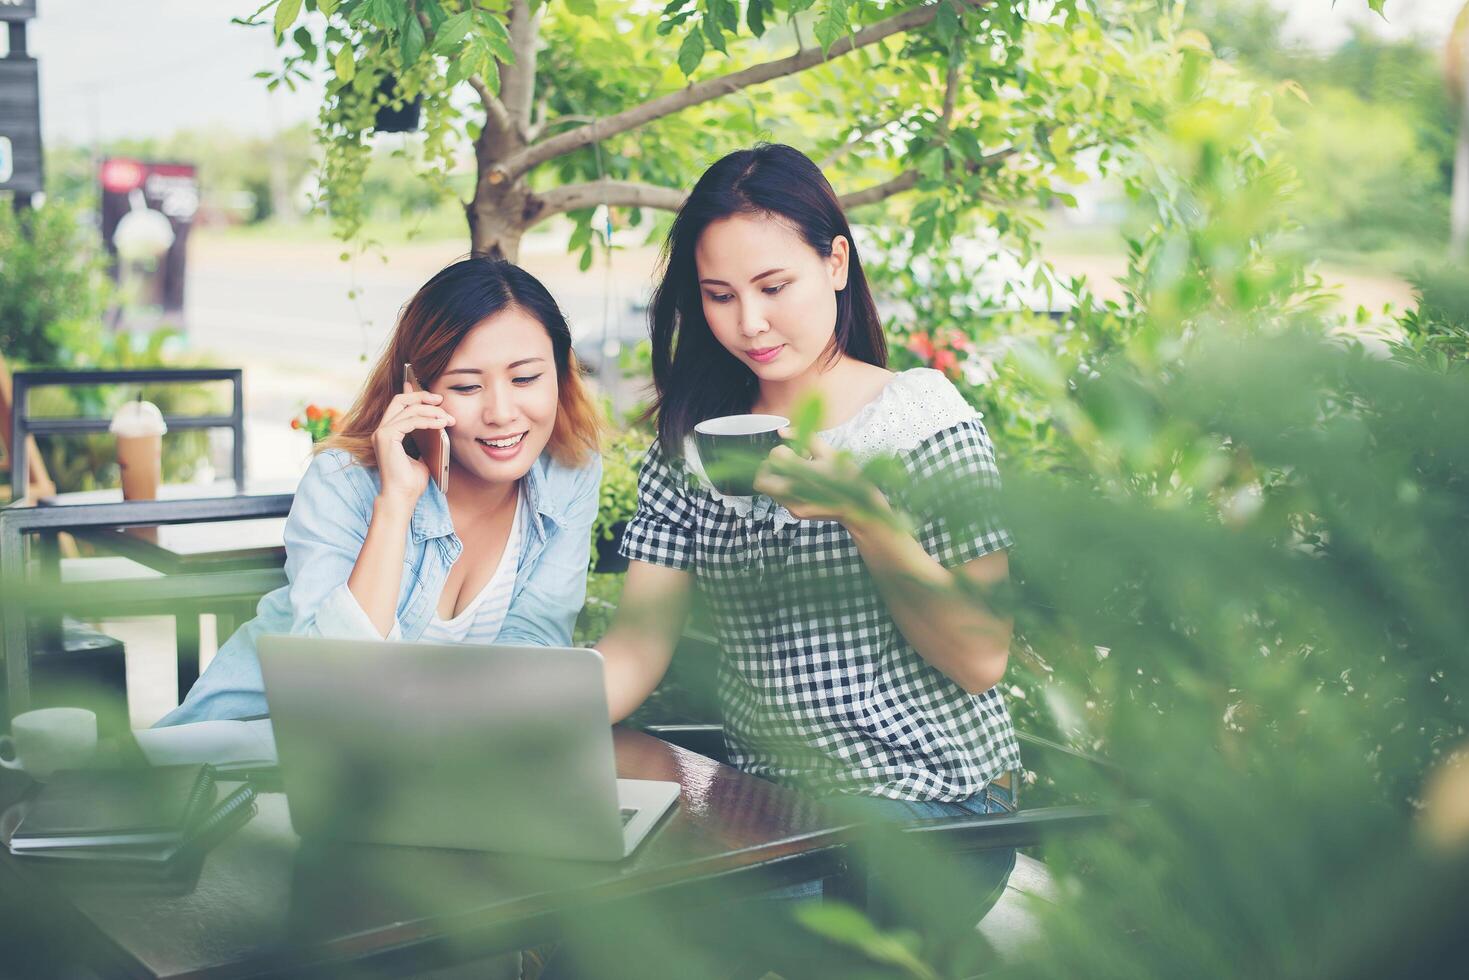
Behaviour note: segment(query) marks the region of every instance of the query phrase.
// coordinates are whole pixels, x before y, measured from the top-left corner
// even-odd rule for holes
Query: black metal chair
[[[165,420],[170,430],[228,428],[233,434],[232,457],[233,477],[238,489],[243,491],[245,478],[245,443],[242,368],[148,368],[144,369],[98,370],[18,371],[12,377],[13,405],[11,423],[11,446],[25,446],[29,436],[106,432],[111,420],[103,418],[38,418],[30,415],[28,393],[39,388],[113,384],[189,384],[226,381],[232,384],[232,409],[229,415],[166,415]],[[15,452],[10,463],[13,501],[26,496],[28,469],[27,453]]]
[[[232,431],[232,475],[238,490],[243,490],[245,477],[242,369],[203,368],[148,368],[109,370],[20,371],[12,376],[11,445],[24,447],[31,436],[80,434],[108,431],[109,419],[36,417],[30,413],[29,392],[40,388],[91,385],[188,384],[227,381],[232,385],[232,409],[229,415],[165,415],[170,430],[228,428]],[[125,647],[122,642],[67,618],[52,621],[28,632],[35,675],[33,696],[36,706],[85,703],[96,711],[104,729],[127,726]],[[12,500],[24,499],[28,485],[28,453],[16,451],[10,458]],[[59,561],[54,539],[40,549],[42,560]],[[180,635],[198,632],[189,630],[180,617]]]

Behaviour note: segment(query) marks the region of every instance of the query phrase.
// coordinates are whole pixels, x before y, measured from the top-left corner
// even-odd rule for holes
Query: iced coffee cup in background
[[[159,408],[151,402],[136,400],[124,404],[113,417],[109,428],[116,440],[118,461],[121,471],[121,483],[124,500],[147,500],[156,498],[161,480],[162,436],[168,429]]]

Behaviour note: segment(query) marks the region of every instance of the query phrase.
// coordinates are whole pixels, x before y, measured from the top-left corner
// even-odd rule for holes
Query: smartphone
[[[450,442],[447,431],[442,429],[417,429],[411,433],[419,458],[424,461],[434,481],[442,493],[447,493],[447,483],[449,474]],[[422,390],[410,363],[404,363],[404,378],[412,390]]]

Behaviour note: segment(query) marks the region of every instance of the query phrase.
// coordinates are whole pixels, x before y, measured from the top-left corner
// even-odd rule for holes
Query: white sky
[[[251,14],[261,0],[39,0],[39,18],[29,26],[29,51],[40,60],[43,128],[47,140],[77,143],[127,136],[162,136],[184,128],[226,127],[239,132],[263,134],[314,117],[320,90],[314,85],[299,93],[267,93],[263,81],[250,77],[256,71],[273,67],[276,60],[269,28],[248,29],[230,24],[230,17]],[[1343,41],[1352,22],[1366,22],[1387,36],[1419,35],[1440,41],[1464,0],[1387,0],[1387,24],[1368,11],[1365,0],[1272,0],[1290,11],[1289,35],[1313,46],[1328,48]]]
[[[1441,44],[1459,9],[1464,6],[1466,0],[1387,0],[1384,10],[1385,19],[1371,12],[1364,0],[1326,0],[1271,0],[1275,6],[1288,11],[1287,36],[1317,48],[1331,48],[1348,38],[1352,23],[1365,23],[1382,36],[1397,38],[1416,36]],[[1190,0],[1194,3],[1208,3],[1210,0]]]
[[[227,127],[235,131],[264,134],[314,116],[320,91],[267,93],[265,82],[250,76],[277,63],[270,28],[247,28],[231,24],[230,17],[252,14],[262,0],[38,0],[38,18],[29,25],[28,50],[40,63],[43,132],[47,140],[89,144],[94,138],[167,135],[183,128]]]

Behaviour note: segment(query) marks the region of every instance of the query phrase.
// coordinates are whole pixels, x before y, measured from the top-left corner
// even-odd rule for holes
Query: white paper
[[[156,728],[133,731],[137,742],[151,766],[192,763],[209,763],[218,767],[276,766],[278,762],[272,725],[269,718],[249,721],[214,720],[161,728]]]

